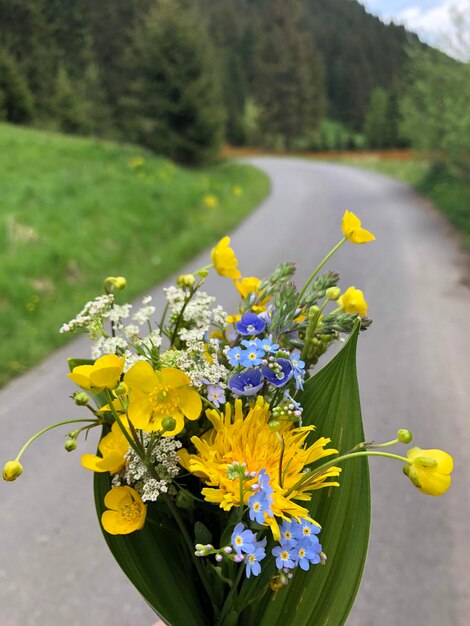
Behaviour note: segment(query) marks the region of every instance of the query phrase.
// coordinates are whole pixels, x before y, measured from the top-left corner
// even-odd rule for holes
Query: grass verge
[[[0,327],[3,331],[0,346],[0,385],[40,360],[67,340],[57,332],[61,324],[75,315],[85,301],[99,293],[105,275],[126,275],[129,284],[128,297],[134,297],[163,279],[202,249],[213,243],[246,216],[267,194],[270,183],[264,174],[249,165],[222,163],[200,170],[186,170],[134,146],[124,146],[92,139],[78,138],[0,124]]]
[[[380,158],[370,157],[364,158],[349,156],[338,160],[348,164],[369,169],[392,176],[409,184],[429,198],[439,210],[445,214],[453,224],[462,234],[464,247],[470,252],[470,185],[465,181],[454,177],[448,173],[444,166],[432,166],[425,161],[415,158],[404,160],[390,160],[385,157]]]

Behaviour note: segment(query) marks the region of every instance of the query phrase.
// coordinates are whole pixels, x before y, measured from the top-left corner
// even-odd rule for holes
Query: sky
[[[462,13],[470,14],[470,0],[358,0],[366,7],[369,12],[379,16],[386,21],[392,20],[396,23],[405,25],[409,29],[419,34],[422,39],[430,44],[448,51],[448,39],[452,40],[455,36],[455,29],[451,11],[455,9]]]

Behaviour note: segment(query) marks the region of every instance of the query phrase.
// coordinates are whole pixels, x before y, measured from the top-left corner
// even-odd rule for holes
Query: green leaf
[[[111,535],[102,529],[104,537],[112,553],[124,572],[159,617],[173,626],[210,626],[211,607],[202,604],[205,594],[195,583],[197,576],[189,554],[177,529],[169,528],[167,524],[148,520],[158,520],[158,512],[152,508],[152,512],[148,514],[147,521],[143,529],[128,535]],[[100,519],[104,509],[104,497],[111,487],[108,473],[95,473],[94,480],[96,510]]]
[[[344,624],[354,601],[360,583],[367,550],[370,521],[370,490],[367,459],[355,459],[344,464],[342,473],[339,479],[341,486],[314,491],[309,509],[313,518],[322,525],[320,539],[328,560],[325,566],[313,565],[308,573],[298,571],[292,581],[283,589],[275,593],[270,592],[259,606],[243,613],[239,623],[245,626],[337,626]],[[326,366],[306,383],[301,399],[304,410],[303,423],[316,425],[315,437],[323,436],[331,438],[333,447],[345,452],[364,439],[356,372],[356,347],[359,330],[357,326],[345,346]]]

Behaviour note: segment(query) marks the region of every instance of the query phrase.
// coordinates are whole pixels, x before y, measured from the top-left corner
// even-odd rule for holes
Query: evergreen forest
[[[213,160],[224,142],[236,146],[251,146],[276,150],[386,149],[418,144],[413,135],[429,131],[403,121],[403,95],[408,119],[418,119],[422,104],[411,93],[423,62],[420,55],[434,53],[431,65],[444,64],[451,73],[461,64],[421,43],[416,35],[395,24],[385,24],[354,0],[99,0],[0,0],[0,120],[63,132],[137,143],[182,164],[195,165]]]

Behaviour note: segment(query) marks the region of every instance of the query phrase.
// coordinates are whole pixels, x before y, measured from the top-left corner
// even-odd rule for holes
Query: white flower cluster
[[[202,341],[209,330],[212,324],[218,326],[225,325],[225,320],[227,315],[220,305],[211,310],[211,306],[216,302],[216,298],[207,294],[206,292],[197,292],[183,310],[183,323],[178,331],[178,337],[188,345],[195,342]],[[164,290],[167,298],[169,311],[174,321],[180,315],[185,303],[186,295],[185,290],[172,286]]]
[[[178,351],[178,356],[176,360],[177,367],[186,373],[191,381],[191,385],[196,388],[200,388],[205,384],[217,384],[223,389],[225,388],[229,373],[228,369],[224,365],[219,362],[218,357],[219,343],[217,339],[210,339],[208,345],[203,342],[191,340],[187,341],[185,351]]]
[[[96,340],[92,347],[92,358],[97,359],[104,355],[118,352],[126,356],[124,371],[126,371],[136,362],[146,357],[136,352],[136,348],[143,348],[146,353],[155,348],[159,348],[162,342],[159,329],[154,329],[141,337],[141,326],[149,322],[155,311],[155,307],[149,304],[152,296],[147,296],[142,300],[143,305],[132,316],[132,320],[137,323],[124,324],[123,320],[130,318],[132,304],[115,305],[113,303],[96,318],[100,321],[102,332],[94,336]],[[104,320],[113,321],[115,336],[109,336],[104,330]]]
[[[113,487],[126,484],[136,489],[141,496],[143,501],[156,501],[160,494],[167,493],[174,477],[178,474],[180,469],[178,461],[177,450],[182,446],[181,442],[172,437],[163,437],[155,444],[150,457],[158,479],[152,474],[131,447],[125,455],[127,462],[127,467],[113,478]],[[150,433],[143,434],[145,449],[153,441]]]
[[[93,300],[88,302],[76,317],[63,325],[60,329],[59,333],[67,333],[82,329],[89,331],[95,338],[99,332],[99,327],[102,331],[102,319],[111,309],[114,303],[114,296],[111,294],[99,296]]]

